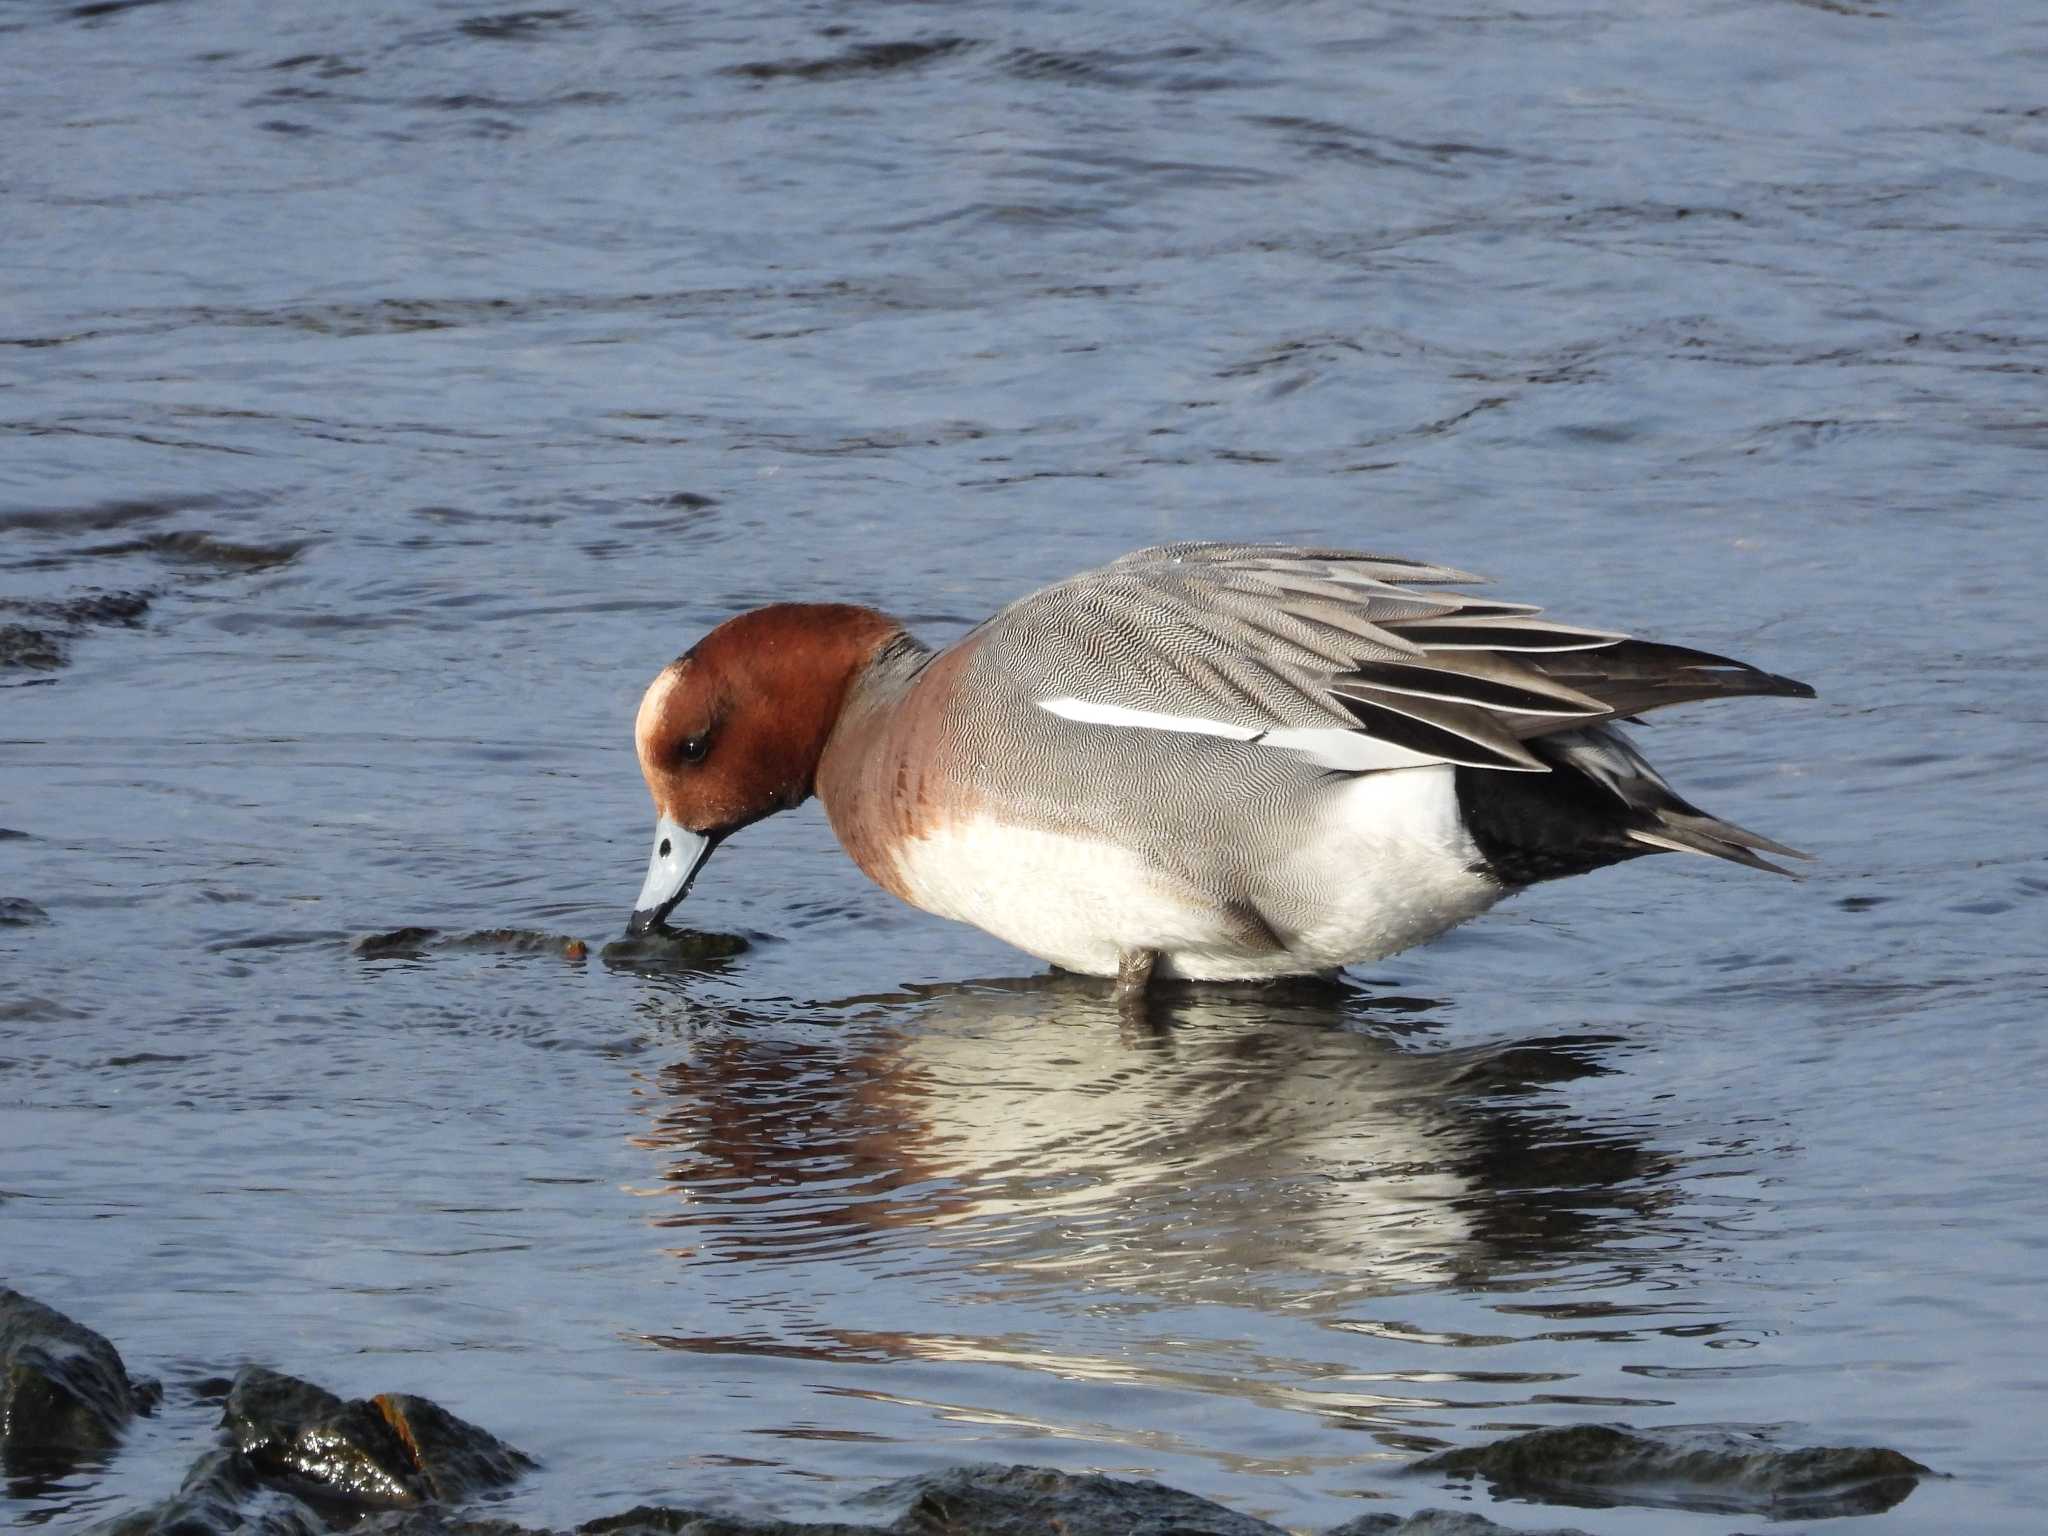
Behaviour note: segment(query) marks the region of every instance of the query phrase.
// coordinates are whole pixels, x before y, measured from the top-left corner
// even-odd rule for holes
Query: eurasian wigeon
[[[636,715],[636,750],[658,814],[652,858],[628,931],[658,927],[725,837],[817,794],[839,840],[867,876],[914,907],[974,924],[1042,960],[1140,992],[1151,975],[1240,980],[1329,971],[1425,941],[1528,885],[1663,850],[1699,853],[1785,874],[1759,854],[1805,855],[1701,811],[1677,794],[1610,722],[1671,703],[1738,695],[1814,696],[1810,686],[1717,655],[1539,619],[1535,608],[1440,589],[1479,579],[1441,566],[1341,550],[1186,542],[1142,550],[1026,596],[938,652],[875,609],[837,604],[776,604],[725,621],[654,678]]]

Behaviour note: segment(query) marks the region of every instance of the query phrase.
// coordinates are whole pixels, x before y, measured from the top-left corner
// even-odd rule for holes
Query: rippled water
[[[214,1412],[186,1384],[253,1357],[346,1391],[421,1390],[544,1460],[502,1512],[561,1524],[651,1498],[814,1514],[881,1477],[976,1458],[1154,1475],[1299,1527],[1469,1497],[1402,1473],[1419,1451],[1548,1423],[1771,1425],[1787,1444],[1878,1442],[1949,1473],[1862,1529],[2031,1532],[2043,1499],[2043,813],[2048,17],[2011,4],[1165,4],[562,8],[17,0],[0,14],[0,1257],[5,1279],[104,1331],[171,1392],[110,1468],[9,1492],[6,1518],[62,1530],[171,1488]],[[816,809],[754,828],[718,855],[688,915],[756,946],[700,971],[640,972],[489,944],[365,960],[350,940],[402,924],[614,936],[640,880],[649,815],[625,736],[640,686],[709,622],[760,600],[821,595],[879,604],[942,639],[1029,587],[1146,542],[1202,535],[1335,541],[1479,568],[1566,616],[1729,650],[1816,683],[1822,702],[1703,708],[1646,733],[1661,765],[1709,806],[1821,855],[1804,885],[1661,858],[1543,891],[1333,992],[1188,991],[1146,1032],[984,936],[901,909],[839,856]],[[1501,1510],[1508,1523],[1705,1534],[1760,1522],[1677,1510]]]

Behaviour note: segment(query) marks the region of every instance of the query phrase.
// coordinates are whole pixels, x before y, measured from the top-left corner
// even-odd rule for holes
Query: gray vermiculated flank
[[[1348,730],[1460,767],[1460,799],[1491,872],[1510,885],[1582,871],[1673,844],[1771,869],[1748,850],[1794,851],[1706,816],[1678,797],[1605,720],[1620,713],[1611,691],[1633,712],[1691,699],[1751,693],[1810,695],[1811,689],[1723,657],[1536,618],[1537,609],[1441,589],[1477,577],[1420,562],[1328,549],[1198,543],[1152,547],[1032,593],[982,625],[952,721],[980,791],[1050,827],[1117,827],[1158,863],[1196,877],[1222,900],[1237,901],[1308,825],[1318,799],[1347,777],[1299,752],[1187,732],[1077,725],[1038,706],[1062,697],[1249,728]],[[1654,829],[1655,846],[1627,838],[1630,828]]]

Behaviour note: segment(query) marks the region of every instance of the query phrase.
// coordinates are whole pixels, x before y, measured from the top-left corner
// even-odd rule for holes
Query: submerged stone
[[[1141,1536],[1274,1536],[1276,1527],[1201,1497],[1153,1481],[1064,1472],[1050,1468],[985,1464],[962,1466],[891,1482],[858,1499],[861,1505],[901,1508],[890,1529],[902,1536]]]
[[[100,557],[150,553],[166,560],[189,565],[208,566],[224,570],[259,570],[289,563],[306,547],[305,541],[289,541],[272,544],[259,544],[226,540],[198,530],[147,534],[143,537],[94,547],[86,552]]]
[[[68,599],[0,598],[0,612],[17,614],[35,623],[0,622],[0,667],[50,671],[64,666],[70,657],[65,641],[92,626],[117,624],[132,627],[140,622],[149,609],[150,595],[142,592],[92,592]]]
[[[74,629],[95,625],[138,625],[147,614],[152,600],[148,592],[118,590],[114,591],[96,591],[65,599],[16,602],[15,607]]]
[[[1407,1516],[1379,1513],[1362,1516],[1331,1529],[1323,1536],[1589,1536],[1577,1527],[1547,1527],[1539,1530],[1505,1526],[1473,1512],[1426,1509]]]
[[[260,569],[291,562],[306,546],[305,541],[281,541],[270,545],[224,540],[200,531],[185,531],[152,535],[144,542],[152,551],[166,558],[221,567]]]
[[[33,670],[54,670],[66,664],[67,652],[57,636],[45,630],[10,623],[0,625],[0,668],[17,668]]]
[[[645,934],[609,942],[600,949],[600,958],[605,964],[624,969],[665,968],[727,958],[744,952],[751,947],[747,939],[739,935],[688,929],[672,929],[664,927]]]
[[[1412,1464],[1411,1472],[1450,1478],[1484,1478],[1496,1495],[1592,1508],[1628,1505],[1761,1514],[1773,1519],[1814,1519],[1885,1511],[1903,1500],[1931,1470],[1895,1451],[1873,1447],[1816,1447],[1782,1450],[1755,1433],[1705,1429],[1638,1431],[1616,1426],[1590,1425],[1538,1430],[1485,1445],[1441,1452]]]
[[[0,926],[30,926],[50,921],[48,913],[35,903],[24,898],[0,897]]]
[[[123,1428],[136,1413],[149,1411],[160,1392],[154,1383],[132,1381],[116,1348],[106,1338],[19,1292],[0,1287],[0,1462],[11,1476],[62,1475],[82,1460],[102,1454],[116,1444]]]
[[[352,942],[350,952],[363,959],[416,958],[432,950],[456,950],[518,954],[558,954],[577,961],[587,957],[587,945],[579,938],[536,930],[505,928],[449,933],[434,927],[412,926],[366,935]]]
[[[558,1536],[554,1530],[521,1526],[513,1522],[486,1518],[468,1518],[442,1511],[426,1510],[387,1513],[373,1516],[350,1528],[351,1536]]]
[[[215,1450],[201,1457],[189,1471],[178,1493],[161,1502],[93,1524],[81,1536],[323,1536],[330,1528],[310,1507],[288,1494],[264,1488],[245,1459],[229,1450]]]
[[[575,1536],[886,1536],[886,1527],[830,1522],[807,1523],[730,1515],[678,1507],[644,1506],[621,1514],[604,1517],[576,1527]],[[396,1536],[426,1536],[426,1533],[402,1532]],[[457,1531],[449,1536],[473,1536],[468,1531]]]
[[[311,1494],[312,1505],[263,1484],[261,1471],[241,1452],[221,1449],[200,1460],[175,1498],[92,1527],[84,1536],[316,1536],[329,1529],[361,1536],[1284,1536],[1279,1528],[1196,1495],[1155,1482],[1021,1465],[967,1465],[890,1482],[851,1501],[893,1515],[887,1524],[783,1521],[676,1506],[643,1506],[586,1522],[565,1533],[467,1513],[436,1503],[376,1510]],[[1469,1512],[1426,1510],[1408,1516],[1374,1513],[1337,1526],[1325,1536],[1585,1536],[1577,1530],[1511,1528]],[[245,1412],[334,1415],[370,1404],[346,1404],[315,1386],[270,1372],[244,1372],[236,1383]],[[413,1398],[402,1414],[423,1444],[441,1432]],[[451,1419],[463,1432],[482,1433]]]
[[[559,954],[572,958],[580,958],[587,953],[587,947],[581,939],[546,931],[511,928],[498,928],[445,935],[434,947],[481,952]]]
[[[351,953],[363,958],[413,957],[423,953],[429,944],[440,937],[441,929],[413,926],[363,936],[351,943]]]
[[[645,1506],[578,1525],[573,1536],[1282,1536],[1278,1528],[1198,1496],[1155,1482],[1029,1466],[966,1465],[892,1482],[854,1499],[854,1505],[896,1510],[890,1524],[809,1523],[740,1516],[682,1507]],[[1427,1510],[1412,1515],[1372,1514],[1337,1527],[1327,1536],[1585,1536],[1569,1530],[1522,1531],[1470,1513]],[[464,1519],[437,1509],[382,1514],[354,1527],[355,1536],[553,1536],[504,1521]]]

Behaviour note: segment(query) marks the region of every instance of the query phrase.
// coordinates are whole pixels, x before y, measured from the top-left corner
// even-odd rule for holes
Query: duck
[[[1155,978],[1238,982],[1330,974],[1426,942],[1530,886],[1653,854],[1679,851],[1783,875],[1805,853],[1700,810],[1654,770],[1620,726],[1665,705],[1739,696],[1815,697],[1809,685],[1718,654],[1550,620],[1540,608],[1460,590],[1483,579],[1446,566],[1337,548],[1182,541],[1140,550],[1022,597],[941,649],[875,608],[836,602],[774,603],[725,620],[661,670],[644,691],[633,726],[636,755],[656,812],[653,848],[628,935],[660,931],[719,846],[749,825],[817,797],[841,846],[868,878],[914,908],[973,925],[1061,970],[1114,980],[1118,998],[1141,998]]]

